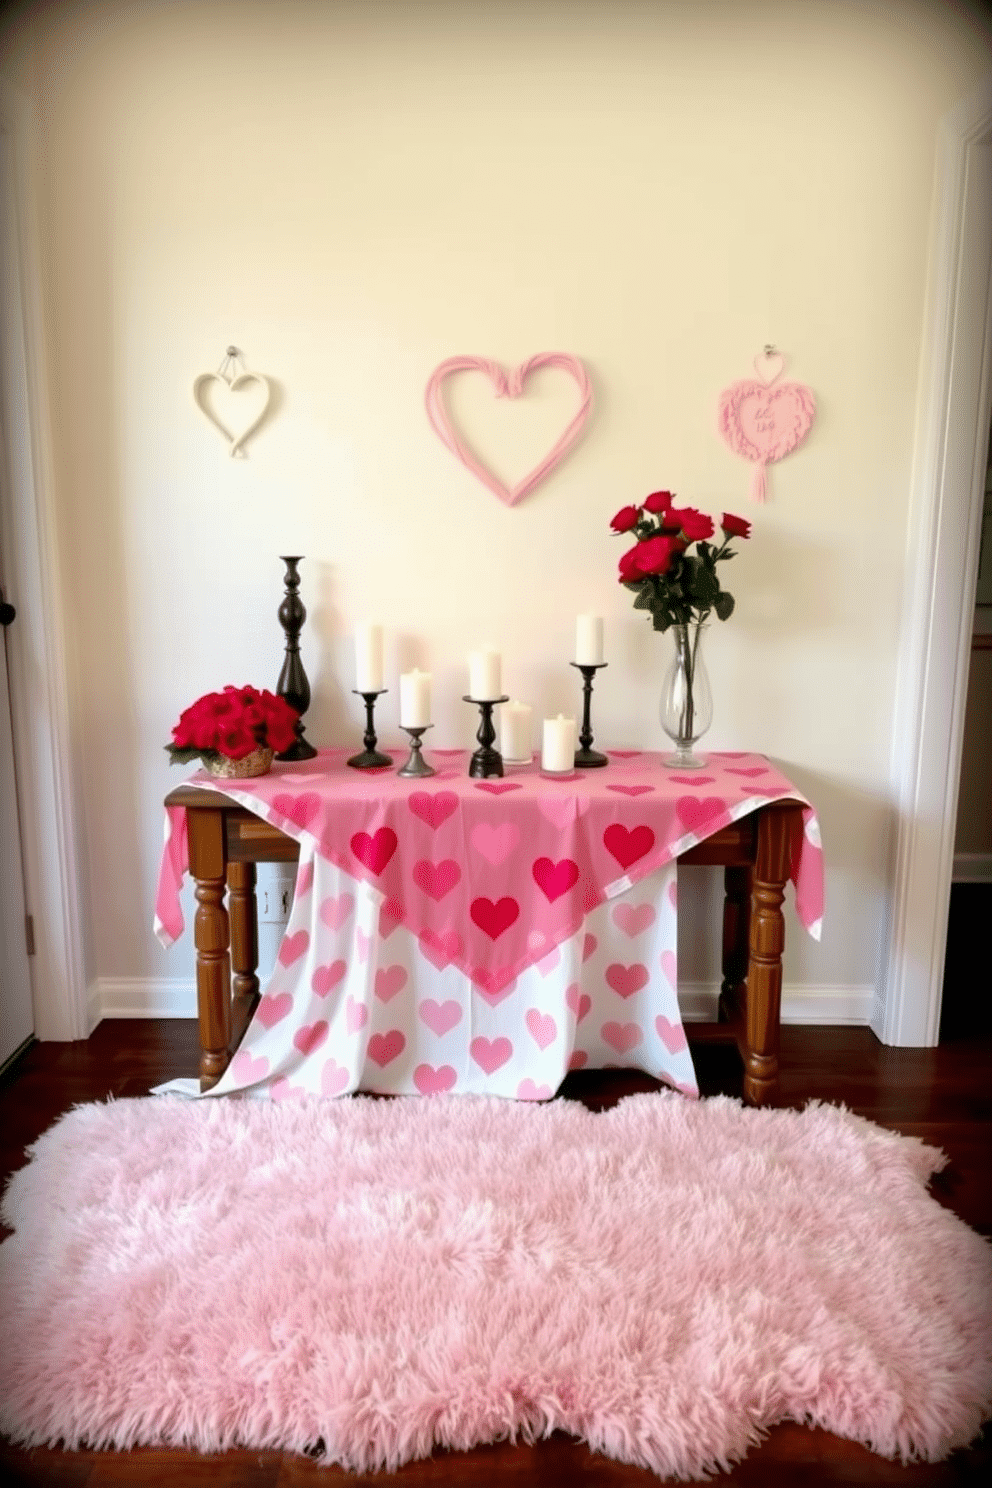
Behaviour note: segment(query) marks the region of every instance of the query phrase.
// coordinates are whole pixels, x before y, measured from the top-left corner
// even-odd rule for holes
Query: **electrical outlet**
[[[294,891],[294,880],[277,876],[257,885],[258,923],[279,925],[288,922],[292,906]]]

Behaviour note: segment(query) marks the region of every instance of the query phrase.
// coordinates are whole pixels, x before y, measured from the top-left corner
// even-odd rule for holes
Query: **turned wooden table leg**
[[[257,872],[253,862],[229,862],[227,872],[229,913],[230,917],[232,981],[233,996],[232,1001],[230,1053],[235,1051],[255,1009],[259,992],[256,888]]]
[[[194,937],[197,954],[197,994],[201,1050],[200,1069],[200,1089],[205,1090],[217,1083],[228,1063],[231,1028],[231,971],[229,922],[224,900],[226,886],[225,835],[223,814],[221,810],[197,809],[188,813],[189,866],[196,883],[195,894],[198,904],[194,924]]]
[[[759,817],[757,856],[753,881],[748,973],[744,1099],[755,1106],[770,1103],[777,1094],[782,975],[782,957],[785,926],[781,908],[790,871],[793,833],[802,830],[801,809],[791,804],[764,808]]]
[[[719,1005],[719,1016],[721,1022],[734,1022],[740,1017],[744,999],[748,969],[752,885],[752,873],[749,866],[727,866],[724,871],[725,891],[723,918],[722,968],[723,976]]]

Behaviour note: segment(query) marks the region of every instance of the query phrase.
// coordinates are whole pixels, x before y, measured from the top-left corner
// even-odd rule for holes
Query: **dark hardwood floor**
[[[883,1047],[867,1029],[787,1027],[782,1030],[781,1105],[801,1106],[812,1097],[840,1104],[889,1128],[920,1137],[946,1151],[950,1163],[932,1184],[935,1197],[983,1235],[992,1237],[992,1040],[986,1025],[978,1039],[961,1034],[966,1022],[955,1012],[938,1049],[902,1050]],[[529,1448],[502,1443],[463,1454],[441,1454],[386,1477],[357,1476],[278,1452],[242,1451],[204,1457],[192,1452],[143,1450],[126,1453],[47,1450],[20,1451],[0,1441],[0,1483],[100,1488],[106,1485],[191,1485],[208,1482],[220,1488],[282,1488],[302,1483],[427,1485],[449,1488],[494,1484],[512,1488],[566,1488],[643,1488],[658,1481],[652,1473],[593,1455],[583,1445],[559,1435]],[[0,1181],[24,1163],[24,1149],[62,1113],[78,1102],[145,1095],[153,1084],[195,1071],[198,1049],[194,1021],[105,1021],[85,1043],[33,1045],[0,1080]],[[992,1481],[992,1427],[971,1447],[938,1464],[898,1465],[826,1433],[790,1424],[779,1427],[722,1481],[738,1485],[900,1484],[910,1488]],[[655,1088],[647,1077],[612,1071],[571,1075],[562,1093],[600,1108],[635,1090]],[[703,1093],[740,1095],[740,1066],[731,1047],[703,1042],[693,1048]],[[969,976],[966,1001],[981,997],[981,987]]]

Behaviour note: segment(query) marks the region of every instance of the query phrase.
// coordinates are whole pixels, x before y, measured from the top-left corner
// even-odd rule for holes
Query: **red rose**
[[[727,536],[736,536],[745,539],[750,537],[751,522],[729,513],[723,513],[721,520],[721,528]]]
[[[259,708],[263,712],[267,742],[277,753],[288,749],[296,738],[295,730],[299,715],[284,699],[267,691],[263,691],[259,700]]]
[[[639,544],[624,554],[619,561],[620,583],[638,582],[644,576],[640,568],[640,551],[643,544]]]
[[[654,514],[667,512],[671,506],[675,493],[665,490],[651,493],[644,501],[644,506],[647,511]]]
[[[257,742],[252,731],[239,721],[228,727],[219,729],[215,747],[223,755],[234,760],[243,759],[257,747]]]
[[[711,518],[691,507],[682,509],[671,508],[668,512],[666,525],[678,522],[681,530],[690,542],[711,537],[714,532],[714,525]]]
[[[641,507],[629,505],[617,511],[610,524],[613,531],[621,533],[631,530],[637,523],[641,514]]]
[[[664,574],[670,566],[673,554],[680,548],[678,542],[672,537],[660,534],[640,544],[638,551],[638,566],[642,575],[657,574]]]

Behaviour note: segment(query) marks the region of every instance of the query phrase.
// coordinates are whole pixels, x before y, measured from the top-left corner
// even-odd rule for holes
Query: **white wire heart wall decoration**
[[[268,379],[259,373],[248,371],[237,347],[229,345],[224,359],[217,371],[199,375],[193,383],[193,397],[198,408],[229,443],[231,457],[246,458],[245,445],[260,426],[268,413],[272,399],[272,393]],[[225,419],[234,425],[238,414],[247,411],[248,422],[242,425],[240,432],[229,427]],[[247,399],[243,409],[239,395],[255,390],[255,397]]]

